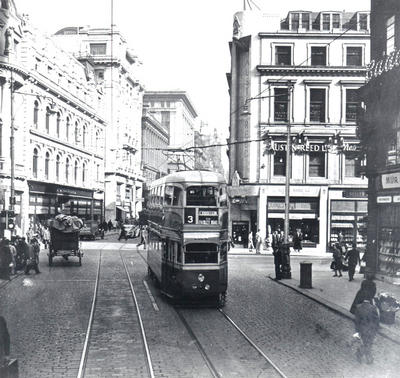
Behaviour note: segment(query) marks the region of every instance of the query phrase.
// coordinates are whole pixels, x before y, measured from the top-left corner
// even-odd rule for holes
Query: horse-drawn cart
[[[80,230],[83,226],[83,222],[79,218],[62,215],[58,215],[55,219],[50,222],[50,242],[48,256],[49,262],[49,266],[52,266],[54,257],[60,256],[67,260],[71,256],[78,257],[80,266],[81,266],[83,254],[80,249]]]

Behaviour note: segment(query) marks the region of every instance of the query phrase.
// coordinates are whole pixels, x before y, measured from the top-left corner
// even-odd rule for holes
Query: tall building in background
[[[367,162],[366,171],[369,183],[367,268],[390,281],[400,282],[400,98],[399,94],[400,82],[400,3],[396,0],[372,0],[371,15],[371,63],[368,70],[367,83],[361,90],[361,96],[365,106],[365,113],[363,117],[361,129],[361,138],[367,153]]]
[[[172,172],[180,170],[188,170],[194,168],[194,149],[183,151],[183,149],[194,146],[195,125],[197,116],[197,113],[187,93],[183,91],[146,91],[144,97],[143,101],[149,112],[155,115],[161,121],[161,125],[168,130],[169,136],[168,171]]]
[[[199,130],[195,130],[195,146],[197,147],[195,150],[195,169],[204,170],[208,170],[220,173],[224,176],[224,169],[222,163],[222,147],[217,145],[221,143],[217,131],[215,128],[212,131],[206,122],[202,121],[200,123]],[[218,146],[210,147],[214,145]]]
[[[283,19],[253,11],[244,11],[234,15],[233,36],[230,46],[231,54],[231,71],[228,77],[231,98],[230,107],[230,146],[229,151],[230,169],[232,234],[235,244],[247,244],[248,232],[260,229],[264,238],[277,228],[283,230],[285,213],[285,179],[290,174],[290,233],[301,228],[306,246],[320,246],[323,250],[331,243],[336,242],[341,232],[346,242],[356,241],[359,247],[365,247],[365,218],[367,211],[367,181],[361,174],[360,144],[357,135],[357,91],[365,82],[366,66],[369,62],[369,12],[348,13],[339,11],[322,12],[292,11]],[[287,122],[291,122],[292,162],[290,171],[286,172]]]
[[[141,169],[141,151],[143,91],[143,84],[140,78],[140,69],[141,65],[138,58],[128,46],[126,41],[117,29],[81,27],[70,27],[59,30],[53,37],[65,50],[73,53],[77,59],[85,65],[93,65],[96,82],[102,84],[105,101],[105,113],[109,126],[105,140],[106,155],[105,172],[105,219],[119,219],[123,220],[137,217],[142,205],[142,197],[143,177]]]
[[[71,55],[62,50],[50,39],[44,36],[30,25],[27,19],[19,16],[13,1],[1,1],[0,18],[4,26],[0,35],[1,96],[0,115],[0,183],[3,210],[13,209],[16,215],[17,233],[25,233],[29,227],[45,222],[59,212],[66,214],[73,214],[85,219],[95,219],[99,221],[103,218],[104,182],[104,151],[103,142],[107,126],[102,110],[104,106],[103,95],[99,89],[94,78],[94,69],[91,64],[83,65]]]

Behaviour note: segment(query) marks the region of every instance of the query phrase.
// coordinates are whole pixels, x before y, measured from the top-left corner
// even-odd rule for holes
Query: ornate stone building
[[[231,51],[231,71],[228,75],[231,96],[229,152],[230,166],[232,235],[235,243],[246,246],[248,232],[260,229],[263,236],[268,236],[275,228],[283,230],[285,213],[285,177],[290,174],[290,233],[300,228],[304,236],[304,244],[324,249],[342,233],[347,242],[357,241],[360,247],[365,247],[365,217],[367,210],[367,181],[361,174],[360,168],[362,160],[357,132],[357,89],[365,83],[366,66],[369,61],[369,12],[348,13],[339,11],[324,12],[292,11],[283,19],[253,11],[246,11],[235,14],[233,37],[230,47]],[[292,145],[290,171],[286,171],[287,126],[289,121]]]
[[[19,16],[13,1],[1,1],[0,20],[4,25],[0,41],[1,90],[0,127],[0,180],[3,209],[15,208],[18,232],[25,232],[30,224],[42,223],[59,212],[78,215],[82,218],[101,220],[104,216],[103,210],[104,192],[104,142],[106,123],[101,112],[104,106],[103,96],[96,83],[93,66],[89,65],[84,66],[75,58],[61,49],[50,39],[41,35],[27,20]]]
[[[142,198],[143,176],[141,168],[141,142],[142,132],[141,125],[143,101],[143,84],[140,78],[140,72],[141,64],[138,58],[128,46],[126,41],[117,29],[97,28],[68,27],[60,30],[54,35],[54,39],[68,51],[73,53],[76,58],[85,65],[93,65],[94,69],[95,80],[102,85],[105,101],[105,116],[109,125],[105,140],[106,155],[105,172],[105,219],[131,219],[137,217],[142,205]]]

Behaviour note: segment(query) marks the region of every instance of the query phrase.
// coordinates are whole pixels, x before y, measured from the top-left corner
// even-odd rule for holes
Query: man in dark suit
[[[279,281],[282,277],[281,276],[281,267],[282,261],[281,250],[280,245],[281,247],[281,237],[277,230],[275,230],[272,235],[272,246],[274,259],[275,271],[275,279]]]

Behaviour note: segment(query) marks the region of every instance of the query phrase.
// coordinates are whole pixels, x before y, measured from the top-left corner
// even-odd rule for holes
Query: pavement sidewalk
[[[325,251],[321,249],[315,248],[306,248],[302,247],[304,248],[299,252],[294,252],[291,247],[291,256],[297,256],[324,257],[331,258],[332,254]],[[229,250],[229,255],[256,255],[255,248],[251,252],[246,248],[234,247]],[[272,248],[268,247],[263,249],[260,251],[261,255],[272,255]]]
[[[353,282],[348,280],[348,272],[343,272],[343,277],[333,277],[333,273],[330,269],[330,259],[314,262],[311,260],[307,261],[313,263],[312,270],[312,289],[300,288],[300,262],[308,260],[294,258],[292,253],[291,265],[292,273],[292,279],[286,279],[275,282],[288,287],[333,310],[341,315],[354,320],[354,316],[349,310],[364,277],[359,271],[359,267],[357,267]],[[380,334],[385,337],[400,344],[400,317],[397,313],[395,324],[387,325],[381,323]],[[384,292],[390,293],[400,301],[400,285],[398,285],[376,279],[377,293]],[[273,272],[268,278],[274,279]]]

